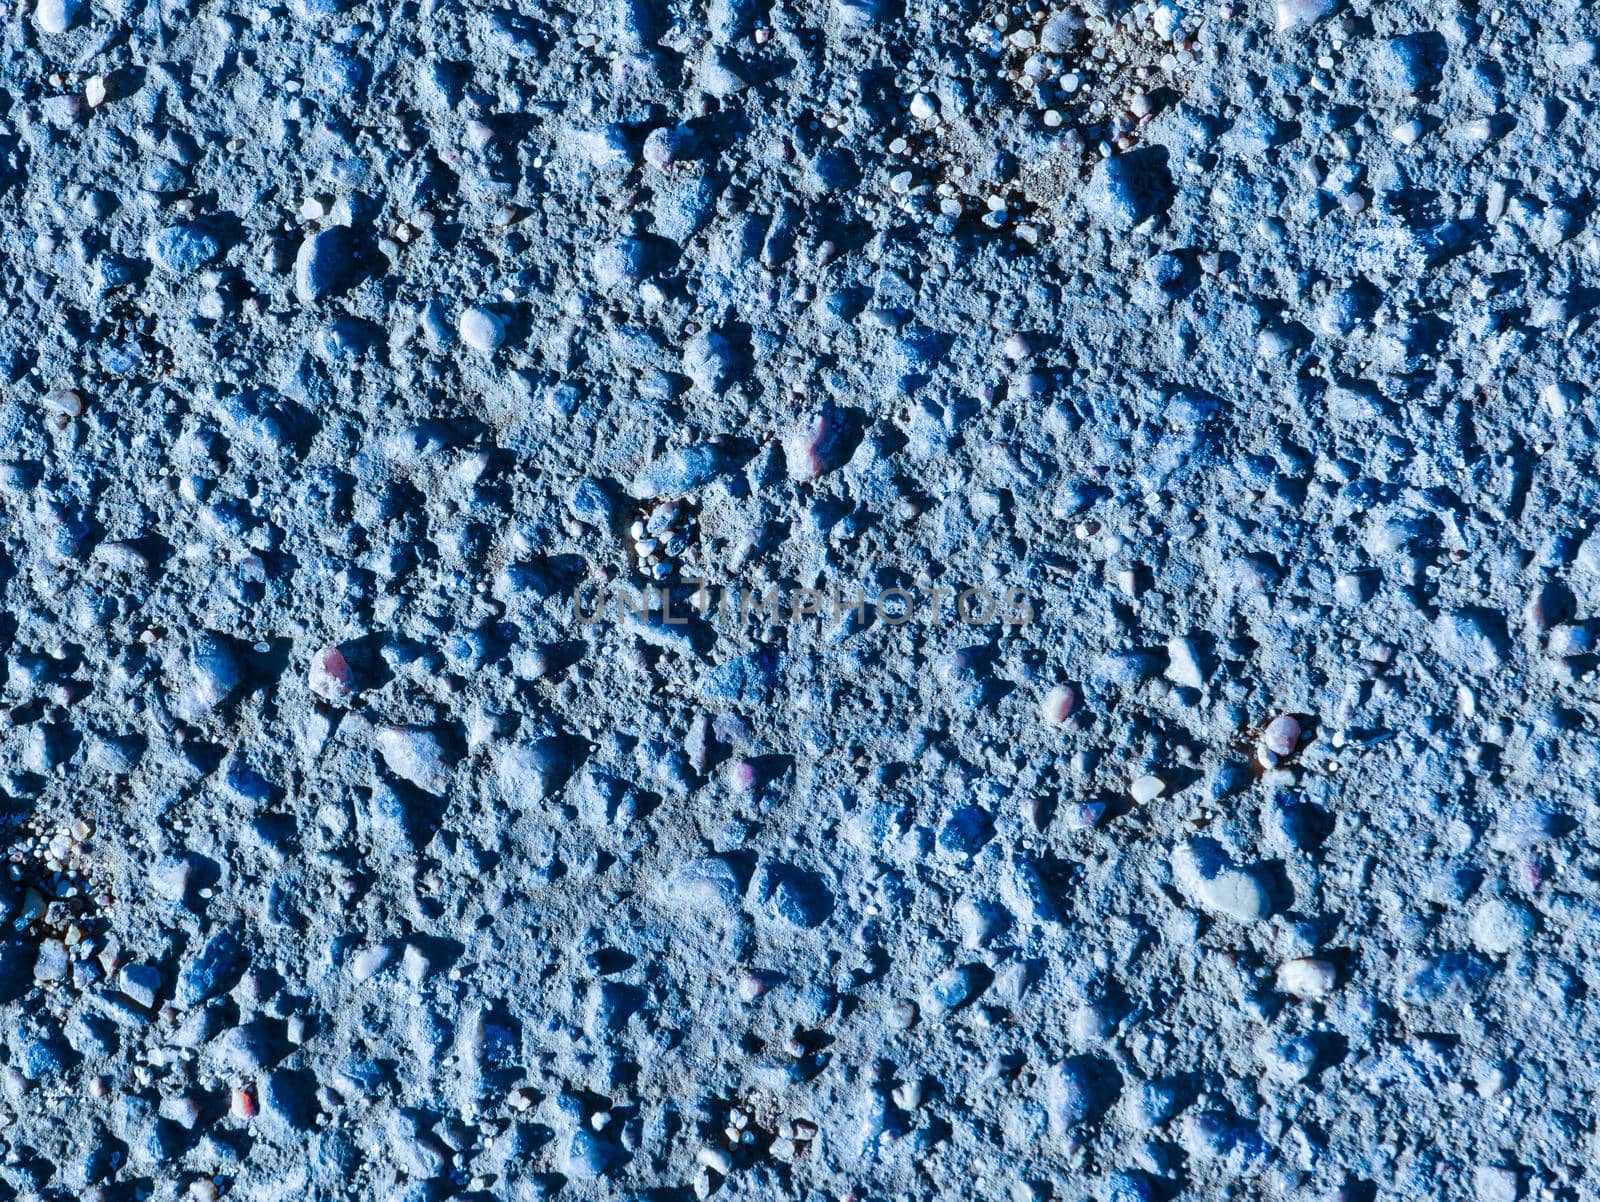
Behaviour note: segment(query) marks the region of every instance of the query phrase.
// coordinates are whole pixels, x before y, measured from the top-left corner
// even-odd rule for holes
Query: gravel
[[[871,0],[657,4],[157,6],[30,0],[0,34],[0,855],[0,1197],[45,1200],[710,1198],[913,1199],[1585,1199],[1597,1193],[1591,950],[1599,933],[1600,491],[1594,482],[1600,31],[1590,5],[1304,0],[908,6]]]

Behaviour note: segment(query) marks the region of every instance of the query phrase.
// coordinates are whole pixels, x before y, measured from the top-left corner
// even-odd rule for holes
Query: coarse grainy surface
[[[1598,1198],[1600,494],[1594,402],[1600,369],[1600,12],[1583,0],[1138,0],[684,0],[289,0],[19,0],[0,38],[0,1198],[42,1202],[571,1200],[1549,1202]]]

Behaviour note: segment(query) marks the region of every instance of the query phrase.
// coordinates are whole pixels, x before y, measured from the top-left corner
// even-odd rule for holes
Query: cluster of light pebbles
[[[0,918],[36,948],[33,979],[45,985],[69,984],[82,990],[100,979],[90,959],[104,946],[100,937],[109,921],[108,911],[113,902],[110,883],[92,846],[93,824],[82,818],[55,828],[30,822],[11,843],[4,860],[5,887],[0,892]]]
[[[632,551],[642,575],[650,580],[665,581],[681,576],[686,565],[692,561],[686,559],[696,544],[699,526],[698,517],[683,500],[665,499],[654,503],[628,527]]]

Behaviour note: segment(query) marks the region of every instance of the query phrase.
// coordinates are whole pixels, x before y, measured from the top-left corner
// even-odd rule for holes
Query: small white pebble
[[[1413,118],[1394,127],[1391,131],[1391,137],[1398,143],[1404,146],[1414,145],[1421,137],[1424,131],[1421,122],[1417,119]]]
[[[703,1145],[698,1151],[697,1158],[701,1164],[724,1176],[730,1172],[732,1167],[731,1160],[724,1150]]]
[[[353,672],[343,654],[335,647],[330,646],[322,649],[313,656],[308,676],[308,684],[311,691],[318,696],[330,701],[340,701],[349,697],[352,691]]]
[[[1291,755],[1298,746],[1301,735],[1301,725],[1293,715],[1283,714],[1272,719],[1263,731],[1260,739],[1261,745],[1264,749],[1280,759]]]
[[[1336,7],[1336,0],[1277,0],[1277,28],[1280,33],[1296,33],[1331,15]]]
[[[83,396],[75,390],[68,388],[59,388],[52,391],[45,396],[45,404],[54,411],[70,418],[81,416],[85,408]]]
[[[1129,786],[1129,794],[1133,801],[1140,804],[1146,804],[1162,796],[1167,788],[1166,781],[1160,777],[1152,774],[1145,774],[1136,778]]]
[[[1041,719],[1049,725],[1058,726],[1064,725],[1076,710],[1078,702],[1077,692],[1072,685],[1063,684],[1053,687],[1042,700],[1040,709]]]
[[[1295,997],[1308,1000],[1316,1000],[1327,996],[1332,990],[1336,982],[1336,970],[1330,962],[1317,958],[1303,957],[1287,961],[1280,966],[1277,975],[1277,984],[1281,991]]]
[[[480,307],[472,307],[464,310],[458,321],[458,334],[465,344],[481,353],[491,353],[503,343],[505,335],[504,324],[498,316]]]
[[[40,30],[47,34],[60,34],[66,32],[75,22],[81,10],[81,0],[38,0],[34,12],[34,18]]]

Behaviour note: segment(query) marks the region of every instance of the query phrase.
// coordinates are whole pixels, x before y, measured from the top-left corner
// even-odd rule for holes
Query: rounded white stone
[[[1076,690],[1070,685],[1062,684],[1054,687],[1046,694],[1041,703],[1040,712],[1042,720],[1051,726],[1062,726],[1069,720],[1076,708],[1078,700]]]
[[[1145,804],[1158,798],[1164,794],[1167,783],[1157,775],[1145,774],[1133,780],[1129,788],[1130,797],[1137,803]]]
[[[38,0],[34,12],[34,19],[40,30],[47,34],[61,34],[71,28],[81,11],[81,0]]]
[[[1337,0],[1277,0],[1277,27],[1280,34],[1297,32],[1332,14],[1337,6]]]
[[[1284,714],[1276,717],[1267,725],[1261,736],[1261,744],[1274,755],[1280,758],[1291,755],[1298,745],[1302,729],[1298,720],[1291,715]]]
[[[1337,977],[1336,970],[1330,962],[1318,958],[1302,957],[1287,961],[1280,966],[1277,975],[1278,988],[1283,992],[1298,998],[1314,1000],[1327,996],[1333,990]]]
[[[460,338],[468,346],[482,353],[491,353],[503,343],[505,335],[504,324],[499,317],[485,309],[478,307],[472,307],[465,310],[460,316],[457,327]]]

